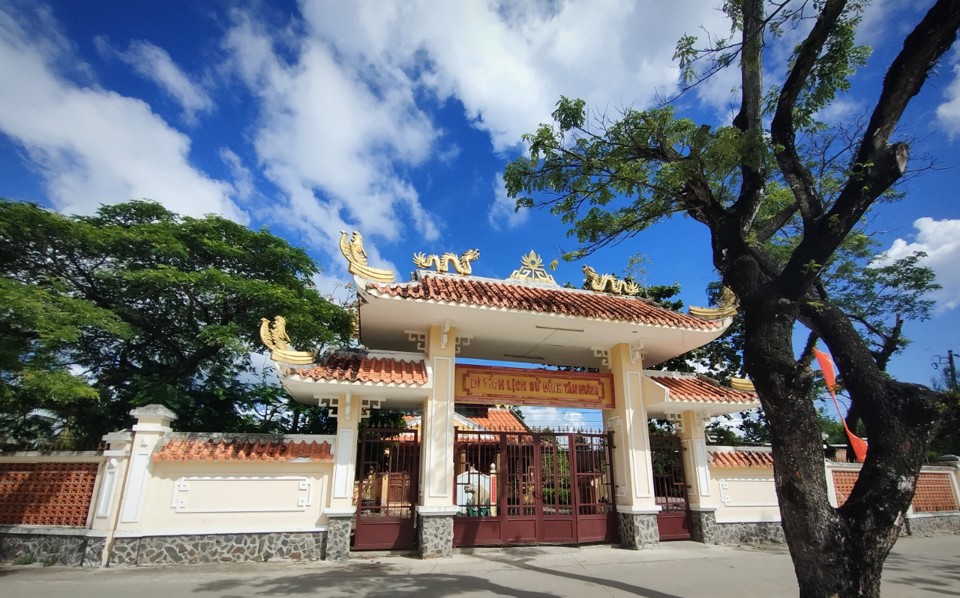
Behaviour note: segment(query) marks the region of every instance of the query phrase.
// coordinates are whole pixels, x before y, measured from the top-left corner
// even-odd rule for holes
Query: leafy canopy
[[[178,216],[157,203],[137,201],[103,207],[93,216],[66,217],[25,203],[0,201],[0,358],[0,421],[10,435],[30,429],[31,415],[58,421],[75,442],[88,445],[105,432],[124,426],[131,407],[158,401],[179,413],[178,428],[188,430],[266,430],[290,415],[289,407],[277,410],[275,405],[285,403],[251,372],[250,353],[261,350],[258,334],[259,318],[285,315],[293,341],[298,347],[319,349],[350,334],[351,314],[323,298],[311,285],[318,268],[306,253],[264,230],[255,231],[220,217],[191,218]]]

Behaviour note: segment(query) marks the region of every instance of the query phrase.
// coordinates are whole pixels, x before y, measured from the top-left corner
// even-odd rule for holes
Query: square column
[[[454,449],[455,435],[454,420],[455,382],[456,329],[445,324],[431,326],[427,336],[427,360],[432,370],[433,387],[422,408],[421,427],[421,470],[418,509],[418,527],[420,554],[423,559],[450,556],[453,550],[453,517],[458,512],[454,500]]]
[[[706,445],[705,423],[707,419],[701,412],[685,411],[676,423],[681,441],[684,475],[691,518],[693,540],[710,544],[717,543],[715,515],[717,508],[714,503],[710,485],[709,461]]]
[[[318,404],[329,406],[331,415],[335,415],[337,422],[336,444],[334,455],[333,481],[328,505],[323,512],[328,518],[325,556],[326,560],[342,561],[349,558],[351,520],[356,515],[357,507],[353,502],[354,494],[359,426],[361,415],[361,403],[348,392],[335,398],[318,398]]]
[[[620,521],[621,543],[623,547],[634,549],[656,546],[659,542],[655,515],[661,510],[656,504],[653,487],[651,458],[647,417],[643,394],[643,364],[640,348],[626,344],[618,344],[608,350],[610,370],[613,375],[616,401],[615,408],[602,411],[606,428],[614,432],[614,463],[616,504]]]

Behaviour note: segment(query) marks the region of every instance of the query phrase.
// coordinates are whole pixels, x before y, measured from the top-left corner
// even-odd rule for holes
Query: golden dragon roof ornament
[[[542,258],[531,249],[530,253],[521,258],[521,268],[513,272],[510,277],[511,280],[524,281],[531,281],[556,285],[554,278],[544,269]]]
[[[743,392],[749,392],[753,393],[757,392],[751,379],[731,377],[729,382],[731,387],[735,390]]]
[[[607,292],[613,294],[634,296],[641,292],[641,287],[632,281],[624,280],[619,279],[612,275],[606,274],[600,275],[591,266],[583,265],[582,270],[586,278],[585,281],[589,288],[598,292]]]
[[[371,267],[367,262],[367,257],[363,245],[363,239],[360,233],[355,231],[349,237],[345,231],[341,231],[340,250],[349,263],[348,272],[366,279],[384,283],[390,283],[395,281],[395,274],[390,270]]]
[[[315,357],[313,353],[293,350],[290,340],[286,332],[286,320],[281,316],[276,316],[272,325],[267,318],[261,318],[260,333],[261,340],[266,347],[271,350],[271,359],[276,362],[297,365],[305,365],[314,363]]]
[[[469,249],[459,256],[451,252],[444,253],[442,256],[435,254],[427,255],[421,252],[413,255],[413,262],[416,267],[422,269],[427,269],[431,267],[435,267],[438,273],[447,273],[451,265],[458,274],[466,276],[472,274],[472,268],[471,263],[479,258],[480,254],[479,249]]]
[[[737,313],[739,302],[733,291],[726,287],[724,287],[717,307],[712,308],[696,307],[693,306],[689,307],[689,314],[706,319],[720,319],[732,317]]]

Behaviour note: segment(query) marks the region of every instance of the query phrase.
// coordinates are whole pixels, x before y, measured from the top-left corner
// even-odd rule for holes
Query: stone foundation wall
[[[420,515],[418,525],[419,555],[423,559],[450,557],[453,553],[454,533],[454,525],[453,516],[424,516]]]
[[[941,515],[918,517],[913,517],[905,519],[905,530],[909,535],[922,536],[927,536],[951,534],[960,534],[960,514],[953,513]]]
[[[711,511],[691,511],[691,535],[693,540],[708,544],[728,545],[777,544],[786,543],[783,530],[779,522],[754,522],[720,523],[716,522],[715,514]]]
[[[13,561],[26,557],[44,564],[87,567],[100,567],[105,540],[101,537],[90,537],[71,535],[39,534],[0,534],[0,561]]]
[[[644,514],[618,513],[618,522],[621,547],[635,550],[647,548],[656,548],[659,544],[659,535],[656,514]]]
[[[325,559],[333,561],[344,561],[349,559],[350,547],[350,539],[353,517],[330,517],[328,521],[326,543]]]
[[[323,558],[326,532],[279,532],[256,534],[221,534],[170,536],[151,536],[136,538],[115,538],[109,563],[110,567],[143,566],[229,562],[263,562],[271,560],[295,561],[302,560],[319,560]]]

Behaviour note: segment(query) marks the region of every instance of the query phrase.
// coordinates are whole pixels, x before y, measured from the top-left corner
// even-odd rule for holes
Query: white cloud
[[[488,213],[488,221],[493,228],[499,229],[502,223],[511,229],[517,228],[528,220],[530,213],[528,209],[515,210],[516,200],[509,198],[503,180],[502,173],[497,173],[493,184],[494,196],[494,200]]]
[[[0,130],[24,148],[43,176],[52,203],[59,210],[68,213],[92,213],[101,203],[114,203],[134,198],[150,198],[160,201],[176,212],[197,216],[209,213],[218,213],[241,222],[248,220],[231,200],[232,187],[226,182],[212,179],[192,166],[189,160],[190,140],[159,117],[142,101],[97,88],[81,86],[62,75],[75,61],[56,24],[46,13],[22,14],[8,8],[0,12],[0,80],[9,83],[0,86]]]
[[[370,237],[397,239],[403,230],[401,214],[412,219],[418,232],[427,240],[434,240],[439,234],[430,214],[423,208],[416,190],[402,174],[401,169],[423,163],[432,153],[437,132],[427,115],[416,106],[412,89],[401,81],[388,80],[389,73],[341,64],[328,44],[317,38],[292,39],[274,36],[252,16],[238,11],[223,44],[232,57],[231,65],[259,102],[260,118],[253,136],[257,155],[266,175],[286,193],[288,205],[276,206],[275,214],[333,255],[340,230],[346,230],[348,220],[365,233],[371,263],[377,253]],[[282,57],[293,55],[292,63]]]
[[[106,56],[114,56],[133,68],[138,74],[155,84],[180,105],[188,122],[194,122],[197,112],[207,112],[213,109],[214,103],[206,91],[199,85],[193,82],[173,60],[167,51],[149,42],[142,40],[132,40],[127,50],[123,52],[113,49],[105,37],[98,37],[94,39],[97,50]]]
[[[602,429],[602,413],[597,410],[582,410],[552,407],[521,406],[520,410],[523,414],[525,423],[532,428],[541,428],[548,427],[554,430],[583,429]]]
[[[951,139],[956,137],[960,132],[960,63],[953,68],[954,78],[944,93],[945,97],[944,101],[938,106],[936,112],[938,121],[946,130]]]
[[[253,180],[253,175],[249,168],[246,167],[240,157],[229,148],[223,147],[219,151],[219,155],[222,161],[227,165],[230,170],[237,199],[241,201],[246,201],[250,199],[254,196],[256,189]]]
[[[928,255],[919,263],[932,269],[936,275],[936,281],[943,288],[930,294],[937,303],[937,309],[942,312],[956,308],[960,303],[960,270],[955,266],[960,260],[960,220],[935,220],[924,216],[913,223],[918,232],[913,243],[903,239],[896,239],[890,248],[878,259],[878,263],[888,263],[921,251]]]

